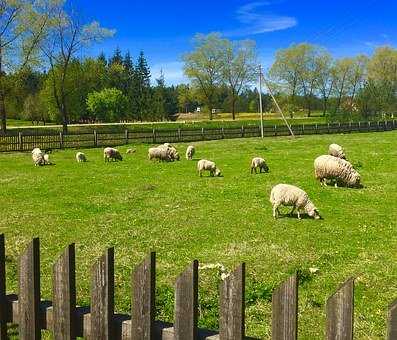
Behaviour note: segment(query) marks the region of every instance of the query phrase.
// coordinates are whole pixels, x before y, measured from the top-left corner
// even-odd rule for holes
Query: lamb
[[[298,219],[301,219],[300,210],[304,210],[309,216],[315,219],[320,219],[321,217],[317,209],[311,201],[308,196],[306,192],[299,188],[295,186],[287,184],[278,184],[272,188],[270,196],[270,201],[273,207],[273,216],[276,220],[280,214],[279,209],[279,205],[288,206],[294,207],[290,213],[291,216],[297,208]]]
[[[44,161],[44,165],[51,165],[51,163],[49,154],[45,153],[43,157]]]
[[[44,155],[40,148],[34,148],[32,151],[32,158],[35,166],[41,166],[45,164]]]
[[[202,159],[203,160],[199,160],[197,164],[197,169],[200,176],[201,178],[202,176],[202,172],[205,171],[209,171],[211,177],[217,176],[221,176],[221,172],[214,162],[208,160]]]
[[[123,159],[120,153],[117,149],[109,147],[108,147],[104,149],[104,158],[105,162],[109,162],[110,160],[114,161],[118,160],[122,161]]]
[[[343,159],[346,159],[346,157],[345,153],[343,149],[340,145],[336,144],[330,144],[329,147],[328,153],[329,155]]]
[[[87,160],[85,154],[81,152],[77,152],[76,155],[76,161],[79,163],[88,161]]]
[[[323,155],[316,158],[314,162],[315,174],[316,179],[318,179],[322,185],[327,186],[327,180],[335,180],[335,187],[337,187],[338,183],[350,187],[360,187],[360,181],[361,177],[359,173],[354,169],[351,163],[343,159],[329,155]]]
[[[192,160],[195,153],[195,147],[193,145],[189,145],[187,148],[186,153],[186,159],[188,160]]]
[[[259,157],[256,157],[252,159],[251,164],[251,174],[252,174],[254,170],[256,175],[257,171],[257,168],[259,168],[259,172],[261,173],[263,169],[264,172],[269,172],[269,169],[264,159]]]
[[[126,154],[131,154],[136,152],[136,150],[134,149],[127,149]]]
[[[172,157],[168,148],[160,147],[153,147],[155,148],[150,148],[148,151],[148,158],[149,160],[153,160],[155,159],[161,161],[170,161],[172,160],[171,156]]]

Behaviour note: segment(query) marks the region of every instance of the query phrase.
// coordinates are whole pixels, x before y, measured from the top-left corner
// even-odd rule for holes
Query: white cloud
[[[162,71],[165,78],[166,83],[169,85],[176,85],[181,83],[185,83],[188,81],[183,72],[183,62],[173,61],[171,62],[160,62],[155,64],[151,66],[151,72],[153,81],[160,77],[161,71]]]
[[[296,18],[288,16],[284,16],[273,13],[270,11],[260,11],[261,8],[271,5],[271,2],[253,2],[240,7],[236,12],[236,18],[242,25],[240,28],[223,33],[227,36],[240,36],[253,35],[283,30],[296,26],[298,22]]]

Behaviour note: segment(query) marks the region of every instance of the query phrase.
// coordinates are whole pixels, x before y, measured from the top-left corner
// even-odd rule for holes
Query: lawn
[[[199,177],[195,170],[196,162],[183,160],[172,163],[152,163],[147,160],[147,145],[137,145],[135,154],[126,155],[123,162],[104,164],[101,149],[84,150],[89,162],[80,165],[74,161],[75,150],[56,151],[51,155],[55,166],[33,167],[29,153],[0,154],[0,204],[3,212],[0,221],[0,233],[6,234],[7,274],[7,291],[17,292],[17,257],[32,237],[39,236],[41,242],[42,298],[51,298],[51,266],[62,249],[72,242],[76,243],[78,304],[89,304],[89,269],[108,246],[115,246],[115,269],[116,311],[129,313],[131,269],[153,249],[157,252],[157,291],[158,319],[172,321],[174,279],[195,258],[203,265],[220,263],[230,270],[243,261],[247,264],[246,309],[247,335],[269,339],[271,330],[271,291],[297,269],[302,271],[302,280],[299,290],[299,339],[320,339],[324,337],[326,299],[347,277],[356,276],[355,305],[355,337],[369,339],[384,338],[386,331],[386,313],[388,304],[397,297],[397,222],[397,148],[397,131],[383,133],[310,136],[299,138],[238,139],[194,143],[197,151],[195,159],[204,158],[215,160],[225,176],[219,178]],[[354,189],[328,187],[323,189],[313,177],[313,159],[324,152],[332,141],[343,145],[350,160],[359,167],[364,188]],[[287,218],[273,219],[268,198],[272,186],[283,182],[297,185],[306,190],[322,214],[323,220]],[[217,270],[200,270],[200,327],[216,328],[219,275]],[[249,175],[249,162],[252,156],[264,156],[270,168],[270,174]],[[183,154],[187,144],[176,144]],[[320,269],[315,275],[308,272],[311,267]],[[124,153],[129,146],[124,146],[119,149]]]

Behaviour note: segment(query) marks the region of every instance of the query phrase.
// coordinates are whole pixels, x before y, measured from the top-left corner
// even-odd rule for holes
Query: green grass
[[[196,159],[205,158],[215,160],[225,176],[219,178],[199,177],[195,170],[196,162],[183,160],[179,162],[163,164],[149,162],[146,157],[148,145],[138,145],[136,154],[125,155],[124,162],[104,164],[101,149],[84,150],[90,162],[78,165],[74,159],[75,150],[58,151],[51,154],[55,166],[33,167],[29,153],[0,154],[1,179],[0,202],[2,209],[0,232],[6,234],[7,274],[7,291],[17,292],[17,258],[32,237],[39,236],[41,243],[42,298],[51,298],[51,266],[58,255],[69,243],[76,242],[77,258],[77,291],[79,304],[89,304],[89,268],[108,246],[115,246],[115,271],[116,311],[130,312],[130,277],[132,268],[152,250],[157,252],[158,265],[157,318],[171,321],[173,306],[173,281],[194,258],[202,264],[222,263],[230,270],[244,260],[247,266],[246,309],[247,335],[270,338],[271,304],[271,291],[297,269],[302,271],[302,281],[299,290],[299,339],[320,339],[324,337],[326,299],[347,277],[356,276],[356,309],[355,320],[356,338],[376,339],[385,337],[387,305],[397,297],[396,281],[397,273],[396,231],[397,173],[396,151],[397,131],[384,133],[310,136],[301,138],[241,139],[194,143],[197,150]],[[313,177],[313,159],[325,152],[330,142],[342,143],[351,162],[362,165],[359,170],[365,187],[361,189],[321,187]],[[306,190],[323,215],[323,220],[284,218],[274,221],[268,199],[271,186],[283,182],[297,185]],[[217,328],[217,310],[219,275],[216,270],[200,270],[200,327]],[[249,175],[249,160],[256,155],[265,157],[271,170],[269,174]],[[309,274],[309,267],[319,268],[318,274]],[[183,154],[186,144],[177,144]],[[123,153],[130,145],[119,148]]]

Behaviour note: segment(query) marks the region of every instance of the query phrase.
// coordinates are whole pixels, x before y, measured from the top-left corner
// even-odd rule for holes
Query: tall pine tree
[[[134,84],[136,96],[135,102],[136,108],[136,118],[141,121],[148,119],[150,115],[151,103],[151,95],[150,76],[151,78],[150,70],[144,55],[143,51],[141,51],[139,56],[135,70],[135,80]]]
[[[150,116],[151,120],[163,120],[166,116],[166,95],[167,95],[166,91],[165,80],[164,75],[162,69],[161,72],[160,76],[156,81],[157,84],[153,92],[153,106],[151,111],[152,111]]]

